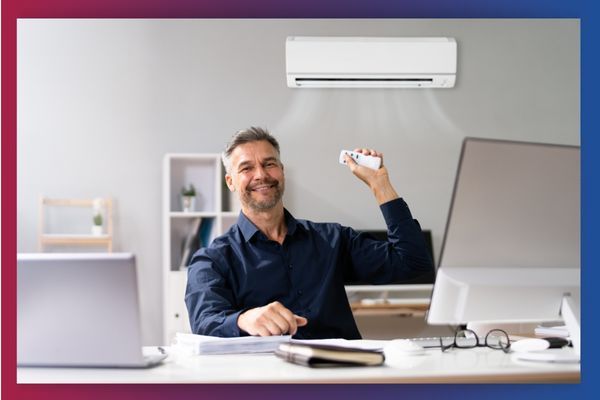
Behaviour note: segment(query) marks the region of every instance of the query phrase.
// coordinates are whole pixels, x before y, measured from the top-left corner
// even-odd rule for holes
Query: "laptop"
[[[113,367],[142,368],[158,365],[167,355],[143,356],[142,349],[135,257],[127,253],[38,253],[34,254],[17,254],[17,366],[67,367]]]

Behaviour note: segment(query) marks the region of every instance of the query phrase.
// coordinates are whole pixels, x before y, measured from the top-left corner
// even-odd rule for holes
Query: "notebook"
[[[375,366],[382,365],[385,359],[383,352],[379,351],[330,345],[316,344],[305,343],[281,343],[274,354],[288,362],[310,367],[330,367],[353,366]]]
[[[135,257],[127,253],[37,253],[37,254],[17,254],[17,366],[74,367],[150,367],[158,364],[166,355],[143,356],[142,349]]]

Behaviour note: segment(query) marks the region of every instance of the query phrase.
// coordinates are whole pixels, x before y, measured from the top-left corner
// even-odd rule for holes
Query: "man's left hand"
[[[399,197],[392,186],[389,179],[388,171],[383,162],[383,154],[372,149],[362,148],[357,148],[352,151],[370,156],[380,157],[382,161],[380,168],[376,170],[363,166],[359,165],[349,156],[347,154],[344,156],[347,164],[352,173],[368,185],[374,193],[380,205],[381,204]]]

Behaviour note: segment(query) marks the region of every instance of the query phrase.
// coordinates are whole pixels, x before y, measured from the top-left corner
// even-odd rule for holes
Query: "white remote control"
[[[357,164],[376,170],[380,168],[381,164],[381,158],[379,157],[365,155],[357,152],[346,150],[342,150],[340,154],[339,161],[342,164],[346,164],[344,156],[346,154],[350,156]]]

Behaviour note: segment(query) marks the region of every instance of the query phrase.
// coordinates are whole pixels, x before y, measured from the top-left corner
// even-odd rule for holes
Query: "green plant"
[[[94,225],[98,226],[102,226],[103,222],[103,219],[102,214],[98,213],[93,216],[93,221]]]
[[[189,184],[189,185],[187,188],[184,186],[181,191],[182,196],[187,196],[192,197],[196,196],[196,190],[193,184]]]

